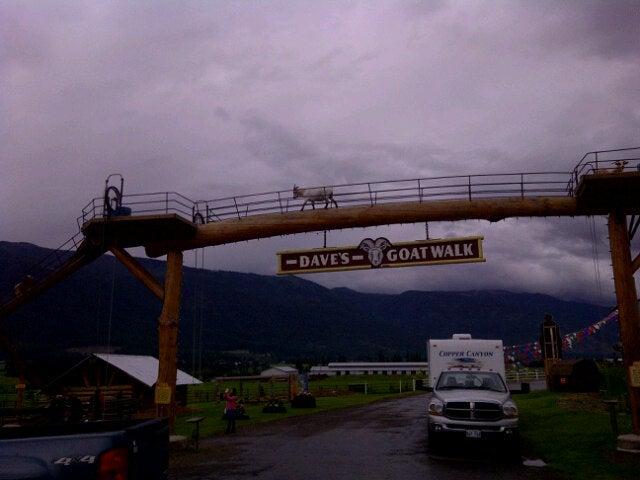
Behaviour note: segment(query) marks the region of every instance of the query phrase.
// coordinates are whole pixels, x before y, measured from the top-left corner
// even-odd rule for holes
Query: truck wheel
[[[506,456],[508,462],[520,462],[521,458],[520,442],[517,434],[511,438],[504,441],[504,449]]]
[[[430,428],[428,428],[427,445],[429,451],[434,452],[440,451],[442,448],[442,436],[434,431]]]

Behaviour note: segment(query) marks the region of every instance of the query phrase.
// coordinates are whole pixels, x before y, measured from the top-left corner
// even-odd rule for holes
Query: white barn
[[[277,366],[272,366],[268,369],[261,372],[260,376],[265,377],[287,377],[291,375],[297,375],[299,371],[295,368],[290,366],[284,365],[275,365]]]
[[[325,366],[315,366],[311,368],[310,375],[326,375],[330,376],[351,375],[408,375],[427,374],[428,370],[428,362],[332,362]]]

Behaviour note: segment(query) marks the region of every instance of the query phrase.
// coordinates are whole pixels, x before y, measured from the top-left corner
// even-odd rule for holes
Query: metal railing
[[[630,147],[632,148],[604,150],[589,152],[585,154],[574,168],[567,186],[567,190],[571,195],[575,195],[581,179],[587,175],[601,175],[609,173],[619,173],[633,171],[640,171],[640,147]]]
[[[514,383],[536,381],[545,379],[544,369],[540,368],[525,368],[521,369],[507,369],[505,374],[507,383],[516,382]]]
[[[431,200],[444,200],[461,199],[470,201],[483,198],[498,197],[564,196],[572,194],[567,189],[568,172],[530,172],[526,173],[451,176],[317,186],[305,188],[323,192],[323,196],[333,198],[339,206],[371,206],[395,202],[423,202]],[[314,205],[303,197],[296,198],[291,190],[280,190],[206,200],[194,201],[176,192],[160,192],[122,196],[122,204],[131,209],[131,215],[174,213],[197,223],[208,223],[234,218],[242,219],[251,215],[270,213],[287,213],[307,208],[325,208],[325,200],[316,200]],[[79,227],[89,220],[105,217],[104,199],[96,197],[83,209],[77,221]]]
[[[122,196],[122,204],[131,209],[131,215],[166,214],[174,213],[191,220],[193,217],[193,208],[196,202],[176,192],[154,192],[150,193],[132,194]],[[96,197],[89,202],[82,210],[81,214],[76,220],[79,230],[88,221],[97,218],[107,217],[104,201],[104,197]]]
[[[22,286],[26,289],[30,288],[42,281],[62,266],[73,254],[84,240],[84,235],[80,230],[56,249],[52,250],[44,257],[36,263],[30,266],[25,270],[14,289],[18,289]],[[4,294],[0,300],[0,306],[4,301],[8,301],[11,296],[8,292],[1,292]]]
[[[588,152],[572,171],[535,172],[498,174],[462,175],[315,186],[304,188],[321,193],[322,200],[311,202],[303,196],[295,197],[292,190],[281,190],[195,201],[177,192],[159,192],[123,195],[122,204],[131,209],[131,215],[160,214],[173,213],[197,223],[206,223],[235,218],[240,219],[253,215],[269,213],[287,213],[308,208],[320,208],[331,207],[330,197],[340,206],[371,206],[395,202],[421,202],[433,200],[474,200],[493,197],[574,196],[582,176],[610,172],[633,171],[640,170],[640,147]],[[98,197],[91,200],[83,209],[77,221],[79,227],[90,220],[107,216],[103,197]]]
[[[44,276],[54,271],[72,255],[77,249],[84,239],[82,232],[78,232],[56,249],[51,251],[50,253],[27,271],[27,275],[37,278]]]

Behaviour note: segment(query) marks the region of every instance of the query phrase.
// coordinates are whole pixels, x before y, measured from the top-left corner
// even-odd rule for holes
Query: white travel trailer
[[[470,334],[454,334],[451,339],[429,340],[427,345],[429,366],[429,385],[434,388],[441,373],[448,370],[469,371],[497,372],[506,384],[503,344],[502,340],[472,339]]]
[[[452,339],[436,340],[429,340],[428,347],[429,367],[430,371],[429,378],[433,393],[429,399],[427,408],[428,420],[428,444],[430,449],[438,449],[448,438],[473,441],[484,440],[504,440],[504,451],[510,456],[517,456],[518,448],[518,410],[511,398],[505,380],[505,370],[502,340],[473,340],[469,334],[455,334]]]

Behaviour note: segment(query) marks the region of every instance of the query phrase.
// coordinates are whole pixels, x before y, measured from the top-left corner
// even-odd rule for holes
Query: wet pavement
[[[405,480],[435,478],[440,480],[509,479],[548,478],[548,470],[523,466],[518,462],[508,462],[501,458],[499,448],[480,448],[480,444],[466,443],[435,456],[429,454],[426,443],[426,394],[389,401],[384,401],[360,407],[288,419],[282,421],[242,428],[236,435],[215,437],[201,442],[200,452],[180,452],[172,455],[170,479],[196,480],[215,479],[302,479],[309,480],[354,479],[400,479]]]

